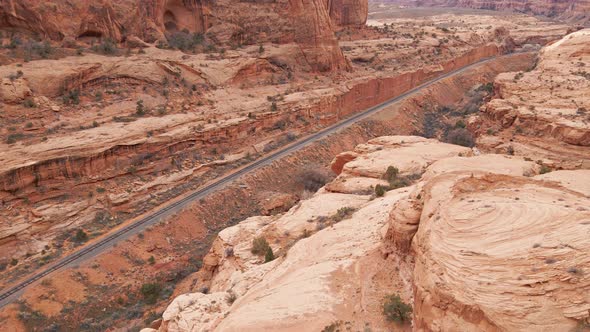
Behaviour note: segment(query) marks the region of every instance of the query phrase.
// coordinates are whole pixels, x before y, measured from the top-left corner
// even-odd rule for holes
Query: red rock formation
[[[409,0],[394,0],[390,2],[406,5],[428,6],[463,7],[470,8],[496,10],[509,10],[553,17],[557,17],[587,24],[590,20],[590,0]]]
[[[0,29],[6,28],[57,40],[67,38],[109,38],[122,42],[129,36],[137,36],[148,42],[154,42],[165,38],[166,33],[184,30],[204,33],[213,27],[221,25],[236,25],[240,40],[235,41],[244,44],[257,44],[263,42],[284,43],[296,42],[300,45],[302,53],[302,64],[315,71],[328,71],[346,68],[347,64],[334,36],[334,26],[330,19],[330,12],[338,25],[355,25],[364,24],[367,13],[367,0],[334,3],[329,9],[322,0],[291,0],[282,5],[266,1],[242,2],[235,1],[217,2],[194,0],[128,0],[118,1],[102,0],[90,2],[81,0],[73,1],[60,0],[41,3],[35,0],[0,0]]]
[[[365,24],[368,16],[368,0],[327,0],[327,6],[331,20],[335,25],[340,27],[345,26],[361,26]]]

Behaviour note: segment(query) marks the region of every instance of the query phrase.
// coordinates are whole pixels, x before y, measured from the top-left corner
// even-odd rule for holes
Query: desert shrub
[[[7,77],[12,81],[14,81],[19,78],[23,76],[24,74],[22,70],[18,70],[15,74],[11,74]]]
[[[161,291],[161,287],[159,284],[155,283],[145,283],[147,284],[143,284],[140,290],[143,297],[146,303],[150,304],[154,304],[156,303]]]
[[[457,128],[448,132],[446,137],[446,141],[453,144],[460,145],[466,147],[471,147],[475,146],[475,141],[473,136],[470,131],[464,128]]]
[[[321,331],[322,332],[339,332],[342,326],[343,322],[341,321],[336,321],[324,327]]]
[[[489,82],[487,83],[482,85],[477,89],[480,91],[484,91],[488,93],[489,93],[493,92],[494,87],[493,82]]]
[[[94,52],[106,55],[114,55],[119,52],[116,43],[112,39],[108,38],[102,41],[102,42],[98,44],[93,46],[92,49]]]
[[[551,170],[548,166],[544,165],[541,165],[540,172],[540,174],[545,174],[551,172]]]
[[[146,109],[145,111],[145,107],[143,104],[143,99],[142,101],[141,99],[136,102],[136,114],[137,116],[141,116],[145,115]]]
[[[224,256],[227,257],[233,257],[234,255],[234,251],[233,247],[229,247],[224,250]]]
[[[6,141],[7,144],[12,144],[17,143],[15,142],[22,139],[26,136],[24,134],[20,133],[12,133],[7,136]]]
[[[383,187],[386,191],[396,189],[410,185],[417,175],[399,176],[399,169],[393,166],[389,166],[382,178],[390,183],[388,188]]]
[[[254,238],[252,244],[251,252],[256,255],[260,256],[265,255],[270,247],[269,243],[267,241],[264,237],[260,236],[261,237]]]
[[[383,305],[383,313],[387,320],[396,322],[403,323],[409,320],[409,316],[412,311],[411,306],[403,302],[399,295],[393,295],[393,294],[385,297]]]
[[[80,95],[80,91],[76,89],[67,92],[62,96],[62,100],[64,104],[68,105],[73,104],[77,105],[80,101],[79,97]]]
[[[229,305],[233,304],[236,300],[237,299],[237,295],[232,291],[230,290],[227,295],[226,298],[226,300],[228,304]]]
[[[36,105],[34,101],[32,99],[28,98],[23,101],[23,106],[27,108],[32,108],[36,107]]]
[[[265,263],[269,262],[275,259],[275,257],[272,248],[269,246],[266,251],[265,256]]]
[[[25,57],[32,58],[33,55],[36,55],[44,59],[47,59],[53,53],[53,49],[51,45],[48,41],[43,41],[45,42],[29,42],[25,45],[24,49],[25,51]]]
[[[148,258],[148,262],[150,265],[154,265],[155,263],[155,258],[153,255]]]
[[[10,265],[14,266],[18,264],[18,260],[14,258],[12,258],[10,262]]]
[[[436,135],[436,131],[439,125],[439,121],[438,114],[435,112],[425,112],[424,115],[423,125],[422,132],[422,136],[426,137],[427,138],[434,138]]]
[[[23,44],[22,43],[21,39],[17,36],[16,35],[12,35],[10,38],[10,41],[6,48],[11,49],[16,49],[19,45]]]
[[[398,177],[399,173],[399,169],[394,166],[389,166],[386,171],[383,177],[383,179],[391,183]]]
[[[304,238],[309,238],[307,237],[311,236],[311,231],[306,228],[306,229],[303,230],[301,236],[299,237]]]
[[[171,48],[177,49],[185,51],[192,50],[197,46],[203,44],[204,40],[204,37],[202,33],[196,33],[192,34],[187,30],[175,32],[167,35],[167,39],[168,45]]]
[[[382,185],[378,184],[379,185],[376,185],[374,190],[377,197],[381,197],[384,196],[385,193],[387,188]]]
[[[88,240],[88,236],[86,232],[83,231],[85,230],[79,229],[76,232],[76,233],[73,238],[74,241],[79,243],[84,242]]]
[[[337,210],[337,212],[330,218],[335,222],[339,222],[345,219],[349,219],[356,210],[355,208],[349,207],[343,207]]]
[[[312,169],[308,169],[301,172],[298,176],[298,182],[303,184],[305,190],[312,192],[315,192],[325,185],[330,179],[328,175],[322,172]]]

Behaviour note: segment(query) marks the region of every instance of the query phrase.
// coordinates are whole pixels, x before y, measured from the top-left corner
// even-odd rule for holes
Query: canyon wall
[[[396,3],[409,6],[429,6],[458,7],[493,10],[506,10],[558,18],[570,20],[573,22],[588,23],[590,19],[590,1],[586,0],[517,0],[439,0],[395,0],[386,2]]]
[[[199,202],[195,202],[182,213],[169,221],[157,225],[142,237],[123,242],[97,259],[97,264],[90,260],[82,272],[92,274],[91,283],[108,281],[109,288],[96,296],[101,300],[85,301],[83,306],[76,304],[76,310],[86,317],[97,311],[103,312],[104,300],[113,301],[121,294],[134,294],[127,287],[128,280],[169,283],[161,278],[179,274],[185,276],[191,266],[190,259],[201,259],[198,248],[208,249],[210,232],[200,230],[200,235],[195,235],[203,224],[217,229],[257,213],[256,206],[263,203],[278,191],[300,195],[302,190],[298,173],[316,164],[325,165],[338,153],[352,149],[358,144],[378,136],[394,133],[409,133],[420,127],[419,120],[424,104],[440,104],[449,105],[460,102],[467,90],[493,79],[498,72],[522,70],[530,66],[531,55],[519,54],[500,58],[469,70],[424,89],[366,121],[362,121],[319,142],[306,147],[260,170],[248,175],[233,185]],[[355,239],[361,239],[365,245],[370,243],[375,237],[365,237],[367,231],[374,232],[373,223],[369,229],[365,222],[376,215],[363,214],[364,222],[358,223],[362,230]],[[105,319],[94,319],[104,325],[102,331],[116,317],[113,313],[124,309],[118,305],[107,306]],[[67,325],[64,321],[74,321],[78,315],[50,314],[62,326],[73,326],[72,330],[79,330],[77,321]],[[52,277],[52,280],[67,280],[67,290],[81,283],[77,280],[71,281],[72,270],[65,270]],[[192,284],[190,278],[177,289],[176,294],[196,291],[204,281],[200,279],[198,287]],[[377,268],[385,267],[381,274],[388,281],[395,267],[388,264],[376,264],[372,261],[365,262]],[[368,282],[363,289],[377,291],[371,309],[382,299],[381,284],[372,287]],[[42,287],[42,291],[24,296],[31,303],[39,300],[31,300],[31,296],[44,296],[50,291]],[[142,257],[145,262],[152,255],[156,257],[155,265],[137,263],[136,257]],[[317,216],[330,215],[325,204],[312,205],[322,213]],[[127,266],[125,276],[112,281],[112,274],[119,275],[122,266]],[[64,302],[64,313],[70,305],[59,296],[50,303]],[[337,199],[328,204],[350,206],[346,201]],[[381,313],[377,308],[372,317],[382,322]],[[356,313],[360,323],[364,324],[364,311]],[[320,316],[320,323],[326,323],[333,315]],[[325,197],[357,196],[345,194],[333,193]],[[344,184],[350,187],[358,182],[353,179]],[[218,299],[217,303],[225,307],[226,299]],[[354,241],[349,241],[345,248],[354,248]],[[130,320],[125,318],[121,326],[129,326]],[[380,221],[387,218],[387,213],[379,215]],[[301,224],[311,225],[304,218]],[[323,101],[328,103],[331,98],[325,97]],[[301,233],[291,231],[293,237]],[[357,90],[358,95],[367,91]],[[165,157],[169,164],[172,157]],[[330,190],[341,191],[334,186]],[[269,188],[275,192],[269,194]],[[322,255],[323,259],[331,257]],[[146,317],[139,319],[142,323]]]
[[[367,16],[367,0],[345,2],[328,5],[321,0],[305,1],[296,0],[271,2],[267,1],[244,1],[152,0],[147,1],[133,0],[114,1],[106,0],[92,1],[72,1],[60,0],[51,2],[0,0],[0,29],[10,32],[17,32],[54,40],[90,38],[102,39],[107,38],[122,42],[132,35],[150,43],[165,40],[167,35],[184,30],[194,33],[204,33],[212,37],[218,32],[229,36],[225,42],[232,44],[258,44],[264,42],[270,42],[283,44],[295,42],[300,45],[305,60],[312,70],[323,71],[338,70],[348,67],[334,34],[335,26],[363,25]]]
[[[101,201],[87,200],[87,185],[100,185],[108,187],[108,182],[125,176],[133,169],[139,174],[147,174],[172,167],[170,162],[182,155],[202,154],[211,149],[222,151],[232,151],[232,147],[256,144],[256,138],[270,134],[279,122],[290,123],[290,130],[305,133],[318,124],[329,125],[359,111],[401,94],[434,77],[484,58],[500,54],[502,50],[493,43],[473,50],[434,69],[421,69],[392,77],[377,78],[350,82],[336,90],[339,93],[304,101],[285,102],[281,107],[291,109],[288,114],[273,112],[257,115],[253,118],[245,118],[223,126],[200,131],[186,130],[184,135],[176,136],[132,137],[124,144],[109,145],[107,139],[87,147],[66,151],[55,149],[30,156],[24,165],[18,154],[7,153],[0,168],[0,198],[5,204],[17,206],[23,197],[28,197],[30,204],[41,204],[49,197],[57,197],[68,194],[81,199],[75,204],[69,204],[56,211],[38,208],[14,218],[10,226],[0,233],[0,242],[7,248],[33,240],[36,233],[55,234],[75,220],[77,225],[87,224],[93,213],[78,213],[82,209],[97,209],[102,205],[111,207],[114,211],[129,209],[139,210],[139,205],[146,201],[145,196],[155,191],[138,190],[119,196],[109,195],[103,199],[101,194],[94,196]],[[218,166],[214,162],[199,164],[191,176],[199,178],[199,169],[214,169]],[[515,63],[530,62],[531,54],[520,54]],[[16,253],[7,249],[5,254],[12,255]],[[160,185],[159,191],[168,187]],[[187,181],[184,176],[178,180]],[[80,140],[73,138],[79,144]]]
[[[368,14],[368,0],[327,0],[327,7],[332,21],[337,27],[348,26],[363,26],[366,22]]]
[[[187,136],[173,141],[149,142],[140,142],[136,144],[118,145],[108,147],[102,144],[98,150],[86,148],[75,156],[59,157],[55,155],[36,155],[28,166],[10,168],[11,162],[7,160],[0,170],[0,190],[14,193],[31,191],[31,186],[39,186],[51,181],[65,181],[89,177],[95,181],[101,177],[111,177],[104,171],[111,168],[116,160],[120,160],[122,169],[129,165],[134,156],[144,153],[159,153],[164,150],[173,153],[181,149],[188,149],[218,146],[231,146],[253,132],[258,132],[272,128],[279,119],[293,121],[301,117],[327,125],[331,124],[350,115],[373,106],[405,92],[434,77],[489,57],[500,55],[502,51],[496,44],[489,44],[473,50],[442,65],[434,70],[426,68],[404,73],[394,77],[375,78],[349,84],[339,94],[314,101],[311,105],[298,105],[294,103],[285,105],[293,109],[289,115],[270,113],[251,119],[246,119],[224,127],[206,131],[192,132]]]

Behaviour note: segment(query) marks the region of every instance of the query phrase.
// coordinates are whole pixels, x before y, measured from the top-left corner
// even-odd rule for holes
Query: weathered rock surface
[[[331,20],[337,26],[361,26],[366,23],[368,14],[368,1],[364,0],[324,0],[327,1],[327,6]]]
[[[405,5],[418,6],[431,6],[460,7],[501,11],[506,10],[539,15],[544,15],[550,17],[557,17],[571,20],[575,22],[587,23],[590,18],[590,1],[586,0],[526,0],[522,1],[508,0],[393,0],[392,2]]]
[[[584,267],[588,266],[590,258],[586,253],[590,244],[586,236],[590,214],[586,207],[589,203],[588,192],[581,193],[553,183],[517,176],[491,174],[447,173],[436,177],[428,182],[421,193],[424,200],[417,231],[411,243],[416,259],[414,271],[414,327],[435,330],[493,331],[500,330],[514,331],[567,330],[575,327],[579,320],[587,319],[590,307],[590,299],[586,294],[590,283],[584,273]],[[579,170],[569,175],[586,182]]]
[[[498,155],[472,155],[468,149],[414,136],[379,137],[359,146],[353,152],[340,155],[333,164],[344,165],[339,176],[316,194],[280,216],[250,218],[221,232],[204,262],[203,269],[194,276],[195,287],[208,287],[212,294],[199,293],[180,295],[165,311],[160,331],[225,330],[251,331],[265,329],[276,331],[319,330],[338,320],[346,320],[353,328],[367,326],[380,331],[393,328],[380,316],[382,297],[395,292],[414,307],[413,330],[512,331],[569,330],[588,317],[590,306],[590,282],[584,271],[590,262],[590,241],[586,235],[590,221],[590,178],[585,170],[553,172],[539,176],[540,166],[521,157]],[[388,165],[397,167],[402,175],[423,174],[419,182],[372,199],[358,189],[369,188],[379,182]],[[252,238],[265,237],[278,258],[268,263],[250,252]],[[352,208],[350,215],[335,223],[333,218],[343,207]]]
[[[158,0],[141,1],[137,0],[112,1],[104,0],[91,2],[62,0],[46,3],[29,0],[24,1],[4,0],[0,4],[0,28],[17,29],[56,40],[67,38],[88,39],[110,38],[121,42],[132,36],[136,36],[149,43],[166,39],[168,35],[184,30],[194,33],[215,32],[216,26],[223,26],[225,31],[229,25],[236,26],[235,33],[220,41],[227,43],[256,44],[270,41],[283,44],[294,42],[298,43],[303,53],[302,59],[312,70],[325,71],[342,69],[347,66],[334,35],[334,28],[330,18],[330,8],[334,13],[334,21],[343,26],[365,24],[367,13],[367,1],[352,1],[342,7],[327,7],[321,0],[305,1],[292,0],[280,5],[265,1],[243,2],[234,1]],[[237,27],[234,22],[240,22]]]
[[[410,188],[403,188],[387,193],[384,197],[370,200],[367,192],[358,193],[358,188],[368,189],[371,194],[375,178],[360,176],[356,173],[375,175],[385,173],[388,166],[397,166],[404,175],[422,171],[403,161],[424,153],[424,166],[446,156],[456,156],[470,150],[417,136],[380,137],[355,149],[360,158],[378,159],[371,154],[377,151],[387,152],[388,158],[378,164],[369,163],[354,167],[355,173],[350,173],[346,167],[334,182],[281,216],[269,217],[253,217],[220,232],[211,250],[204,260],[202,269],[195,278],[213,292],[210,296],[199,293],[184,295],[173,302],[165,313],[161,331],[182,331],[203,329],[252,331],[261,329],[276,330],[319,330],[337,320],[355,318],[354,324],[361,328],[365,318],[377,325],[384,326],[378,312],[367,308],[378,306],[381,299],[378,288],[389,284],[375,277],[381,263],[367,269],[354,268],[367,260],[384,260],[375,252],[382,241],[390,210],[395,203],[407,197]],[[251,253],[252,239],[261,235],[268,240],[278,258],[271,262],[263,264],[261,258]],[[203,312],[205,305],[222,294],[229,297],[233,292],[238,298],[231,306],[214,306],[215,317],[210,317],[211,311]],[[341,208],[354,209],[350,216],[339,222],[332,220]],[[343,193],[329,192],[329,186],[340,181]]]
[[[516,154],[523,155],[535,160],[540,160],[552,166],[565,168],[590,167],[590,161],[587,149],[590,144],[590,100],[587,96],[590,92],[590,73],[587,69],[590,65],[590,29],[585,29],[570,34],[554,44],[545,47],[540,53],[538,63],[534,69],[526,72],[500,74],[494,84],[496,96],[484,106],[482,116],[471,124],[480,134],[479,144],[485,149],[497,152],[511,150]],[[498,134],[491,133],[497,128]]]

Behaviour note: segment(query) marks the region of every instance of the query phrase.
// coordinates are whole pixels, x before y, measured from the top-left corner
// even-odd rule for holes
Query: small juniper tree
[[[410,318],[409,316],[412,311],[412,307],[403,302],[399,295],[392,295],[394,294],[386,296],[383,306],[383,313],[386,317],[387,320],[396,322],[403,323],[409,320]]]
[[[275,257],[272,248],[269,246],[266,251],[265,256],[265,263],[269,262],[275,259]]]

